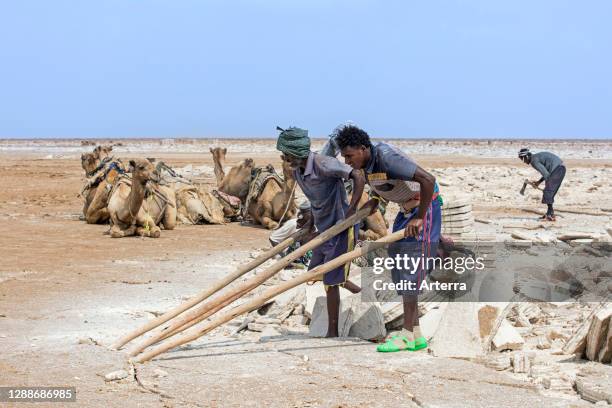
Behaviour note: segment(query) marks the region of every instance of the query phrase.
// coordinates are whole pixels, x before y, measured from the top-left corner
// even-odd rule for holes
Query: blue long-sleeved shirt
[[[530,163],[537,171],[541,173],[544,180],[547,180],[552,172],[559,166],[564,164],[558,156],[554,154],[549,152],[544,151],[538,153],[532,154]]]

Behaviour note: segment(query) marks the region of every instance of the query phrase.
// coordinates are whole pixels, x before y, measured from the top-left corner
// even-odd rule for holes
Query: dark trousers
[[[543,192],[542,203],[547,204],[554,204],[554,198],[557,193],[564,178],[566,173],[566,169],[564,165],[560,165],[552,172],[548,178],[545,183],[545,187]]]

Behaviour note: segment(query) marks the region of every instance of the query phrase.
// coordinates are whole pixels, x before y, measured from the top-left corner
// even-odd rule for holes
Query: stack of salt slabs
[[[465,196],[456,197],[443,195],[444,203],[442,207],[442,234],[451,238],[456,247],[463,248],[471,251],[479,257],[484,257],[486,267],[491,267],[495,262],[495,243],[496,239],[495,234],[479,233],[475,228],[475,222],[472,210],[472,206],[470,198]]]
[[[474,218],[472,212],[471,200],[467,197],[449,197],[443,196],[444,203],[442,207],[442,233],[446,235],[459,235],[474,232]]]

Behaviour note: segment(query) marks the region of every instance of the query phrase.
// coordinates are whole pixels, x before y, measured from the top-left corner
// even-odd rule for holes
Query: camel
[[[93,152],[89,153],[85,153],[81,155],[81,161],[82,167],[85,171],[86,177],[90,177],[93,175],[103,159],[109,157],[113,147],[110,145],[102,146],[104,145],[100,145],[94,148]]]
[[[117,165],[111,168],[110,163],[112,159],[110,155],[113,146],[105,146],[99,145],[90,153],[85,153],[81,155],[81,164],[88,180],[80,195],[84,196],[83,216],[86,222],[90,224],[106,223],[109,219],[108,212],[106,209],[108,194],[118,172],[122,171],[123,167],[120,161],[115,161]],[[103,188],[98,188],[101,184]]]
[[[218,190],[226,194],[237,197],[243,202],[245,201],[248,193],[251,180],[251,174],[255,164],[251,158],[247,158],[237,166],[232,167],[226,176],[223,165],[227,151],[227,148],[209,148],[213,157],[214,167],[214,172],[216,177]]]
[[[155,165],[156,169],[159,174],[163,184],[169,187],[175,192],[175,196],[177,208],[177,220],[185,224],[225,224],[224,209],[222,204],[214,195],[200,187],[196,186],[190,179],[184,177],[162,161],[157,161]],[[152,162],[156,159],[148,159]]]
[[[162,225],[167,230],[175,229],[176,221],[176,206],[174,190],[165,186],[153,186],[161,179],[155,167],[149,160],[140,159],[129,161],[132,174],[131,184],[125,177],[118,180],[109,198],[108,207],[112,225],[110,233],[111,237],[116,238],[124,237],[136,234],[142,236],[157,238],[161,235],[161,229],[157,224]],[[163,196],[163,200],[154,191],[155,187]],[[148,198],[144,198],[148,192]]]
[[[373,214],[369,215],[364,221],[364,228],[359,230],[359,239],[373,241],[377,240],[388,234],[388,223],[381,212],[378,210]],[[366,203],[369,199],[368,194],[364,192],[359,202],[358,206],[360,207]]]
[[[268,180],[255,201],[248,203],[248,213],[255,222],[269,229],[275,229],[281,220],[286,220],[292,218],[296,214],[296,210],[295,200],[293,195],[296,182],[293,176],[293,173],[288,162],[283,161],[283,167],[284,183],[280,186],[274,178]]]
[[[364,219],[363,225],[359,232],[359,240],[369,240],[373,241],[387,235],[389,226],[387,221],[379,209],[374,213]],[[369,195],[367,191],[364,191],[359,201],[358,206],[359,208],[369,201]],[[352,198],[352,187],[348,188],[348,196],[349,202]]]
[[[289,200],[295,185],[293,174],[288,163],[283,163],[283,173],[286,181],[281,184],[269,179],[263,187],[256,200],[247,203],[250,188],[252,181],[252,175],[254,168],[253,160],[249,158],[245,160],[237,166],[231,168],[228,174],[224,173],[223,164],[227,152],[227,148],[209,148],[213,158],[215,174],[219,191],[240,198],[241,202],[246,205],[247,212],[255,222],[269,229],[277,228],[279,221],[292,218],[296,212],[294,199]]]

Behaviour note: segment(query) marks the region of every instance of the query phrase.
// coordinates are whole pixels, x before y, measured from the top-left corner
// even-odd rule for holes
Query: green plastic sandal
[[[427,341],[425,337],[420,337],[415,339],[415,345],[414,350],[420,350],[428,347]]]
[[[405,336],[397,335],[398,336],[393,336],[384,343],[377,346],[377,352],[393,352],[404,351],[408,350],[411,351],[415,350],[415,341],[409,341]],[[405,344],[405,348],[400,348],[393,340],[399,340]]]

